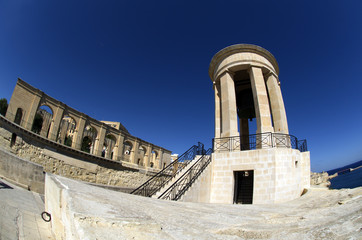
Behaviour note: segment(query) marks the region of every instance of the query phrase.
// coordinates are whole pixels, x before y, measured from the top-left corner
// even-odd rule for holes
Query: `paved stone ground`
[[[253,239],[284,239],[288,240],[301,239],[314,239],[357,240],[362,239],[362,187],[353,189],[331,190],[320,188],[313,188],[300,198],[289,202],[278,204],[250,205],[206,204],[168,201],[141,197],[107,190],[84,184],[80,182],[58,176],[52,176],[64,190],[63,196],[66,196],[69,215],[74,216],[73,221],[69,222],[68,226],[73,226],[73,232],[72,239],[100,239],[165,240],[216,239],[220,240]]]
[[[50,228],[50,224],[42,220],[41,214],[44,210],[43,196],[39,194],[29,191],[14,185],[0,178],[0,240],[13,240],[17,239],[32,240],[46,240],[53,239]]]

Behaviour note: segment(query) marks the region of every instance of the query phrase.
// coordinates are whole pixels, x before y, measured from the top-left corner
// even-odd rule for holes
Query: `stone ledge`
[[[46,174],[46,210],[52,214],[52,223],[53,231],[57,230],[57,239],[106,239],[129,239],[217,239],[221,240],[242,239],[258,239],[263,235],[267,239],[317,239],[324,235],[331,239],[358,239],[360,235],[360,222],[356,220],[359,216],[362,209],[360,203],[362,195],[362,188],[338,190],[319,190],[311,189],[301,197],[295,200],[280,204],[247,205],[208,204],[167,201],[148,198],[106,190],[62,177]]]

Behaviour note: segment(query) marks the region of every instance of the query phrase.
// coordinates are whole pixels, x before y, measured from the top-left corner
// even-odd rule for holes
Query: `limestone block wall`
[[[148,174],[135,170],[123,167],[119,164],[119,168],[109,167],[105,164],[102,165],[79,158],[71,157],[57,152],[57,150],[45,146],[28,136],[17,135],[16,140],[11,147],[12,132],[0,125],[0,144],[5,150],[14,154],[19,157],[40,165],[45,169],[43,171],[67,177],[92,183],[124,187],[129,187],[133,188],[137,187],[146,181],[150,177]]]
[[[46,175],[45,181],[46,185],[45,192],[45,210],[52,215],[51,224],[51,228],[56,240],[57,239],[80,239],[75,236],[74,225],[69,223],[70,219],[69,220],[70,215],[68,211],[66,198],[67,199],[66,193],[62,185],[49,175]],[[70,227],[68,228],[66,233],[66,227]]]
[[[275,174],[276,178],[275,181],[275,195],[274,202],[284,202],[293,199],[298,198],[301,194],[303,189],[301,184],[302,174],[303,170],[300,165],[301,159],[301,155],[298,150],[286,149],[278,149],[275,155]]]
[[[44,192],[44,182],[45,174],[41,165],[22,159],[15,155],[5,150],[4,148],[0,147],[0,176],[5,178],[29,190],[43,194]]]
[[[309,187],[306,181],[302,182],[301,179],[306,179],[305,173],[308,171],[308,177],[309,171],[306,163],[309,159],[307,153],[302,160],[302,155],[299,150],[278,148],[265,149],[233,152],[220,152],[212,154],[212,163],[213,173],[211,183],[210,203],[226,203],[233,204],[235,182],[234,177],[234,171],[239,171],[254,170],[253,204],[264,204],[288,201],[297,198],[302,192],[304,187]]]
[[[301,183],[303,188],[309,188],[311,183],[310,170],[311,169],[310,162],[310,152],[308,151],[306,152],[302,152],[301,155],[301,162],[300,166],[302,170],[302,176],[301,174],[302,181]]]

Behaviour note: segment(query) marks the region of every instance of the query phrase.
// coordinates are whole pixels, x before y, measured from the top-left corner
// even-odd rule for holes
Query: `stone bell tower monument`
[[[212,172],[210,194],[210,202],[221,203],[273,203],[291,200],[300,196],[304,188],[309,187],[310,159],[305,140],[299,140],[294,136],[289,134],[287,119],[278,76],[279,68],[276,60],[270,52],[258,46],[247,44],[237,44],[225,48],[215,54],[211,61],[209,69],[209,75],[212,81],[215,94],[215,137],[213,141],[214,152],[212,156]],[[249,120],[256,119],[256,133],[249,133]]]

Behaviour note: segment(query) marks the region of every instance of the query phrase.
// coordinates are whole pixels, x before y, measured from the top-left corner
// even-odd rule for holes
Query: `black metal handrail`
[[[131,194],[139,195],[149,197],[153,195],[169,182],[169,181],[183,169],[198,155],[203,155],[205,152],[204,148],[204,144],[199,142],[197,147],[195,144],[179,157],[167,166],[162,170],[148,180],[136,189],[131,192]]]
[[[304,152],[308,151],[307,144],[307,143],[306,139],[302,139],[304,140],[298,140],[298,149],[301,151],[299,152]]]
[[[209,148],[202,157],[197,160],[178,180],[174,183],[163,193],[158,197],[159,199],[172,200],[179,200],[184,194],[191,186],[204,170],[208,165],[211,161],[211,158],[212,148]]]
[[[219,138],[213,138],[213,150],[218,152],[225,151],[239,151],[259,149],[276,147],[279,148],[288,148],[297,149],[303,152],[307,151],[307,144],[306,140],[298,140],[295,136],[287,134],[277,133],[273,133],[269,132],[267,133],[253,134],[249,135],[229,137]]]

